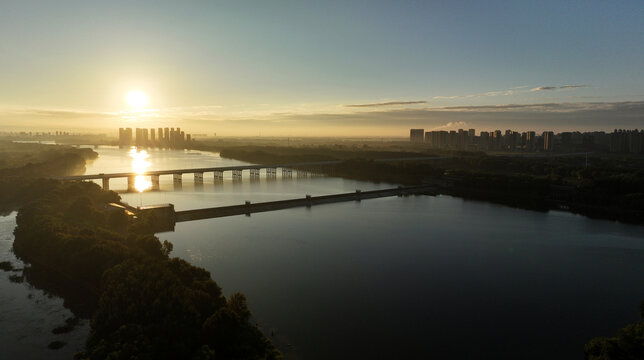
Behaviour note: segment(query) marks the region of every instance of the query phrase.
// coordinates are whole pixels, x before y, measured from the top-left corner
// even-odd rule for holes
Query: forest
[[[21,208],[18,214],[13,251],[19,258],[30,265],[25,271],[27,280],[35,273],[41,283],[63,292],[59,294],[66,299],[74,299],[91,312],[91,332],[87,341],[85,352],[77,355],[76,359],[174,359],[181,358],[204,359],[274,359],[282,357],[271,343],[250,320],[251,314],[243,294],[236,293],[226,298],[208,271],[194,266],[181,259],[169,257],[173,245],[166,241],[161,243],[157,237],[147,231],[151,218],[137,219],[131,218],[122,211],[112,210],[107,204],[119,201],[119,197],[115,192],[101,190],[98,185],[88,182],[63,183],[54,181],[40,183],[45,193]],[[63,282],[67,286],[56,286],[56,282]],[[43,282],[43,273],[50,273]]]
[[[40,196],[43,191],[40,186],[47,177],[82,174],[85,170],[86,162],[95,159],[99,155],[90,148],[77,148],[66,146],[56,146],[33,143],[18,143],[0,140],[0,214],[6,213],[18,207],[22,204]]]
[[[551,156],[521,156],[491,155],[481,152],[418,150],[404,147],[400,149],[329,145],[288,147],[284,146],[233,146],[218,148],[215,144],[202,147],[219,151],[221,156],[254,163],[282,163],[306,161],[344,160],[343,163],[308,170],[357,180],[412,185],[432,182],[442,186],[441,193],[470,199],[493,202],[532,210],[545,211],[552,209],[570,211],[591,217],[615,220],[631,223],[644,224],[644,157],[612,154],[591,154],[587,157],[578,155],[569,157]],[[432,160],[419,158],[434,156]],[[393,161],[376,161],[390,158]],[[394,161],[403,157],[406,161]]]
[[[78,316],[91,318],[91,330],[84,353],[76,354],[75,359],[279,359],[282,355],[251,321],[251,315],[244,294],[235,293],[226,298],[208,271],[171,256],[172,244],[166,241],[162,243],[150,230],[155,219],[148,217],[133,218],[107,204],[121,201],[115,192],[103,190],[92,182],[62,182],[46,178],[84,173],[86,163],[98,155],[91,149],[49,145],[0,142],[0,210],[7,212],[18,209],[13,251],[26,265],[22,274],[30,284],[63,298],[66,306]],[[51,343],[50,347],[54,349],[64,345]]]

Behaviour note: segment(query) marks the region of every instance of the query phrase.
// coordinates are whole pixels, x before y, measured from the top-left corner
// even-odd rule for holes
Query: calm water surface
[[[59,326],[65,325],[65,320],[75,315],[63,306],[63,300],[53,296],[33,287],[26,282],[18,283],[8,280],[11,275],[20,276],[22,271],[8,272],[0,271],[0,359],[71,359],[74,353],[82,350],[87,335],[89,331],[89,320],[83,320],[69,333],[56,335],[52,333],[53,329]],[[13,230],[16,225],[15,212],[7,216],[0,217],[0,262],[9,261],[17,269],[22,269],[24,264],[15,257],[11,251],[13,240]],[[60,349],[51,351],[47,346],[54,341],[61,341],[67,344]]]
[[[242,216],[178,223],[174,232],[158,234],[159,238],[174,243],[174,254],[209,270],[227,295],[239,290],[247,295],[255,320],[290,359],[362,358],[541,359],[583,359],[583,344],[594,335],[613,335],[618,328],[637,319],[637,304],[644,296],[644,227],[601,221],[561,212],[539,213],[445,196],[387,198],[292,209]],[[161,176],[161,191],[121,194],[124,200],[134,205],[173,203],[178,210],[290,198],[392,186],[330,178],[286,178],[234,181],[229,178],[217,184],[207,172],[202,186],[194,186],[191,175],[184,174],[182,188],[174,188],[171,176]],[[148,150],[146,170],[242,164],[208,152]],[[87,173],[133,171],[129,150],[101,146],[98,159],[88,166]],[[109,184],[113,190],[126,189],[125,180],[114,180]]]

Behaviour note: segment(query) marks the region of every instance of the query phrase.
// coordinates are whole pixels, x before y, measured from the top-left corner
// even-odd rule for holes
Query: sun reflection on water
[[[142,192],[151,188],[152,184],[143,175],[147,169],[151,164],[147,159],[150,155],[148,154],[146,150],[139,150],[135,147],[132,147],[129,152],[129,155],[132,159],[132,167],[133,171],[137,174],[135,178],[134,188],[138,191]]]

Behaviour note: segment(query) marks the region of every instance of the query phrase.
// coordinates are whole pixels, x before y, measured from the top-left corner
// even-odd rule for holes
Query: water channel
[[[173,254],[208,270],[227,295],[239,290],[247,295],[254,319],[289,359],[366,358],[406,358],[583,359],[583,344],[596,335],[613,335],[619,327],[637,320],[637,305],[644,297],[644,227],[592,219],[564,212],[541,213],[445,196],[415,196],[377,199],[293,209],[242,216],[178,223],[174,232],[161,233],[157,236],[174,244]],[[242,180],[217,182],[207,173],[202,186],[194,186],[191,175],[185,175],[181,189],[174,187],[171,176],[161,176],[161,191],[120,194],[131,205],[171,203],[179,210],[273,200],[393,186],[324,177],[303,178],[247,179]],[[243,164],[209,152],[148,149],[145,153],[110,147],[98,147],[99,158],[87,166],[87,173],[154,170]],[[57,323],[69,315],[56,298],[45,301],[52,308],[29,312],[41,306],[34,297],[28,299],[29,284],[2,282],[0,323],[23,322]],[[23,335],[25,346],[35,341],[46,351],[47,340],[38,338],[41,330],[34,326],[23,329],[21,335],[0,333],[0,347]],[[1,219],[2,257],[12,256],[5,245],[10,242],[14,214]],[[83,346],[81,340],[67,339],[68,345],[54,354],[68,355],[74,347]],[[112,190],[126,189],[125,179],[110,182]],[[76,338],[81,338],[88,325],[75,330]],[[8,286],[16,287],[11,293],[4,293]]]

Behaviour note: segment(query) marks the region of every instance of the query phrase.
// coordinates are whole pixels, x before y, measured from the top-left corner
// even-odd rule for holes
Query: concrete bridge
[[[316,205],[350,201],[358,201],[384,197],[417,195],[417,194],[437,196],[437,187],[433,185],[421,185],[417,186],[401,187],[385,189],[366,191],[357,190],[354,192],[326,195],[316,196],[307,195],[301,198],[255,203],[248,201],[242,205],[237,205],[180,211],[175,212],[175,222],[179,222],[230,216],[263,212],[272,211],[296,207],[309,207]]]
[[[354,192],[316,196],[307,195],[300,198],[254,203],[247,201],[243,204],[179,211],[175,211],[174,206],[169,204],[131,208],[133,212],[139,216],[151,216],[155,218],[154,224],[156,232],[174,231],[176,222],[181,222],[213,218],[241,215],[249,216],[253,213],[265,212],[298,207],[309,207],[316,205],[353,201],[395,196],[426,195],[436,196],[438,192],[438,185],[424,185],[392,188],[367,191],[358,190]]]
[[[115,178],[127,178],[128,191],[134,191],[135,180],[137,176],[149,176],[151,180],[152,190],[159,190],[159,177],[162,175],[172,175],[174,184],[181,184],[183,180],[183,174],[194,174],[194,180],[195,184],[203,184],[204,173],[212,173],[214,181],[222,181],[224,172],[231,172],[233,180],[238,180],[242,179],[242,172],[248,170],[250,174],[250,178],[259,178],[260,174],[260,170],[265,170],[267,178],[276,177],[277,169],[281,169],[282,177],[292,177],[294,170],[297,177],[310,173],[293,169],[299,167],[315,167],[342,163],[344,161],[320,161],[318,162],[306,162],[275,164],[255,165],[251,164],[247,165],[183,169],[162,170],[148,171],[140,173],[133,172],[111,173],[103,173],[88,175],[67,176],[55,177],[54,179],[66,181],[102,180],[102,185],[104,189],[109,190],[109,180]]]

